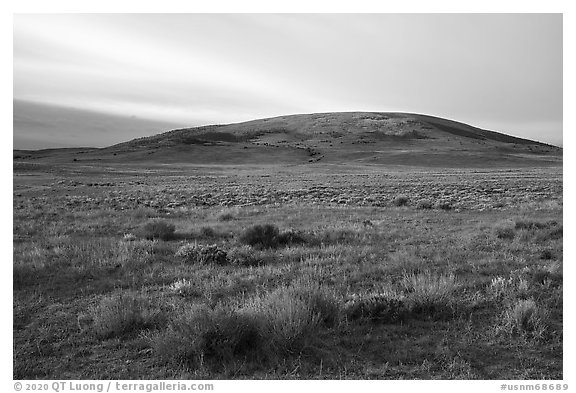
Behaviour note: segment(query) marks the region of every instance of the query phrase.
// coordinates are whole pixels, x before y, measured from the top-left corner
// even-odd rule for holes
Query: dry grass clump
[[[453,274],[434,274],[427,271],[420,273],[405,274],[400,282],[400,286],[404,289],[406,297],[406,302],[411,313],[416,314],[431,315],[429,316],[441,315],[451,310],[457,302],[454,292],[458,289],[459,286]]]
[[[202,264],[210,264],[225,265],[229,263],[226,251],[221,249],[216,245],[185,244],[178,249],[175,255],[185,260],[186,262]]]
[[[150,301],[140,295],[129,292],[120,292],[120,293],[104,297],[96,307],[91,308],[88,314],[91,318],[93,322],[92,328],[96,335],[101,338],[119,337],[144,329],[156,326],[162,322],[164,318],[162,313],[154,309]]]
[[[321,327],[333,327],[339,322],[340,314],[340,307],[339,303],[333,294],[316,284],[306,281],[301,281],[293,285],[280,287],[271,292],[253,299],[245,308],[250,312],[259,316],[265,321],[263,327],[272,347],[288,353],[293,353],[303,348],[313,336],[314,331]]]
[[[141,229],[142,237],[148,240],[154,240],[158,239],[163,240],[170,240],[174,239],[175,235],[175,225],[163,220],[156,219],[158,220],[153,220],[145,224]]]
[[[198,286],[196,282],[188,279],[180,279],[171,284],[169,288],[173,293],[183,297],[199,297],[203,295],[202,289]]]
[[[499,330],[510,335],[518,335],[530,339],[539,340],[545,338],[548,328],[548,322],[549,316],[547,311],[543,308],[537,305],[533,299],[519,299],[508,307],[504,312]]]

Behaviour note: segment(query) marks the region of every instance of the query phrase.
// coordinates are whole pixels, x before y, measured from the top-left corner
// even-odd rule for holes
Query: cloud
[[[499,130],[512,123],[537,122],[562,123],[562,15],[548,15],[376,14],[288,14],[284,15],[248,14],[159,14],[69,14],[65,15],[16,15],[14,21],[14,97],[17,98],[170,121],[184,121],[191,125],[230,122],[293,113],[364,110],[417,112],[449,117],[463,122],[495,124]],[[561,138],[561,129],[553,128],[554,138]]]

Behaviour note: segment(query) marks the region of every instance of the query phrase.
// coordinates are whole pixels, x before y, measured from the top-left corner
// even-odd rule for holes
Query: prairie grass
[[[544,375],[548,378],[562,378],[563,271],[562,216],[561,205],[542,205],[540,210],[517,210],[507,202],[498,210],[455,209],[443,211],[436,202],[433,209],[411,206],[327,206],[302,203],[229,208],[200,206],[168,210],[149,208],[126,210],[75,208],[68,212],[53,206],[41,209],[27,205],[14,213],[13,283],[14,287],[14,376],[20,379],[99,378],[276,378],[426,378],[532,379]],[[141,231],[151,220],[164,222],[168,228],[178,228],[166,242],[159,234],[146,240]],[[207,257],[209,246],[227,255],[225,265]],[[274,227],[254,232],[253,241],[243,238],[248,228],[269,224]],[[130,368],[115,368],[108,359],[129,359]],[[496,228],[501,226],[512,231],[500,239]],[[424,197],[407,193],[410,200],[419,201]],[[443,197],[428,197],[437,202]]]

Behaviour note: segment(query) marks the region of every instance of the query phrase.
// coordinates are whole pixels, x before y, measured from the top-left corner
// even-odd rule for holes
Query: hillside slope
[[[541,143],[481,129],[458,122],[425,115],[397,113],[351,112],[347,113],[327,113],[283,116],[234,124],[218,125],[179,129],[148,137],[140,138],[103,149],[82,152],[82,160],[101,160],[108,161],[207,164],[306,164],[319,162],[332,164],[341,163],[451,167],[562,166],[562,149]]]

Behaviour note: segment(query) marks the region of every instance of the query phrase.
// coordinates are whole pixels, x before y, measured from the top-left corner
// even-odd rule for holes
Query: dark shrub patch
[[[207,238],[211,238],[216,237],[216,233],[214,229],[211,227],[202,227],[200,230],[200,235],[203,237]]]
[[[547,249],[548,250],[543,250],[540,255],[540,259],[546,260],[550,260],[554,258],[554,255],[552,251]]]
[[[227,212],[223,213],[222,213],[216,217],[220,221],[230,221],[235,219],[235,217],[232,213]]]
[[[245,244],[258,248],[274,248],[278,247],[279,243],[279,229],[275,225],[269,224],[262,225],[256,225],[249,228],[245,230],[240,237],[240,241]]]
[[[157,239],[164,240],[169,240],[174,239],[175,226],[163,220],[154,220],[145,224],[142,228],[141,232],[143,237],[149,240],[153,240]]]
[[[155,338],[153,342],[153,347],[159,356],[168,360],[176,360],[194,368],[204,364],[214,369],[218,369],[235,360],[240,360],[244,359],[253,360],[266,355],[265,342],[262,338],[261,330],[258,325],[258,320],[250,315],[231,309],[220,308],[213,310],[206,306],[196,306],[174,320],[166,331]]]
[[[396,206],[407,206],[409,203],[409,198],[405,196],[398,196],[393,200],[393,204]]]
[[[406,307],[402,299],[387,296],[385,295],[377,294],[374,295],[354,297],[345,304],[345,313],[349,321],[365,320],[373,322],[386,323],[393,323],[403,319],[406,313]]]
[[[558,240],[563,238],[563,226],[558,226],[560,227],[554,227],[547,230],[537,236],[536,239],[537,241],[542,242],[550,240]]]
[[[307,240],[306,235],[301,231],[291,230],[286,231],[282,232],[278,237],[278,241],[280,245],[284,246],[297,245],[306,244]]]
[[[509,240],[514,239],[515,235],[515,232],[513,228],[504,227],[500,227],[495,229],[495,234],[497,238],[502,239]]]
[[[418,202],[417,207],[419,209],[431,209],[433,208],[433,204],[430,201],[426,200],[422,200]]]

